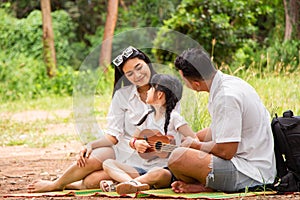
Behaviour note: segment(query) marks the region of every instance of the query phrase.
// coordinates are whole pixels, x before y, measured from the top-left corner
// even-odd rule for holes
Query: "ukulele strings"
[[[161,151],[167,152],[171,152],[176,148],[178,147],[175,145],[167,144],[163,144],[161,148]]]

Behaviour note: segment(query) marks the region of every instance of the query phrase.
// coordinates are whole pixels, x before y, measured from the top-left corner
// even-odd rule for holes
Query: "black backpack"
[[[274,138],[274,147],[276,162],[277,176],[274,183],[274,188],[279,192],[295,192],[300,191],[300,116],[294,116],[292,111],[290,110],[284,112],[282,117],[278,117],[276,113],[271,123],[272,130]]]

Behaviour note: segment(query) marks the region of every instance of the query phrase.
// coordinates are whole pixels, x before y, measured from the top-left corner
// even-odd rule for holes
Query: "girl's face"
[[[154,104],[156,99],[155,88],[154,87],[150,87],[150,88],[147,92],[147,94],[146,103],[150,105]]]
[[[128,60],[127,60],[123,67],[123,71],[126,77],[131,83],[140,87],[141,86],[143,86],[149,83],[151,76],[151,72],[149,66],[142,60],[138,58],[133,58]]]
[[[165,104],[165,102],[164,93],[161,91],[156,91],[154,87],[150,87],[150,88],[147,92],[147,94],[146,103],[150,105],[159,105],[161,106]]]

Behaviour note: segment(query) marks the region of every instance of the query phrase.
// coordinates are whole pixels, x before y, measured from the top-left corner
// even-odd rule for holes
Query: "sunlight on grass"
[[[9,102],[5,102],[1,103],[0,108],[1,112],[19,112],[27,110],[43,110],[47,111],[65,109],[72,109],[73,104],[72,101],[72,97],[68,96],[64,97],[54,96],[49,96],[41,98],[32,100],[22,100]]]
[[[273,118],[275,113],[278,113],[278,115],[282,115],[283,112],[287,110],[292,110],[295,115],[300,115],[300,107],[299,109],[300,101],[300,95],[299,90],[300,82],[299,75],[295,74],[291,74],[286,76],[268,76],[264,78],[250,78],[249,82],[257,91],[270,113]]]
[[[47,134],[47,128],[49,124],[53,124],[57,125],[59,121],[55,120],[38,120],[30,122],[21,122],[9,120],[0,120],[0,133],[1,131],[0,140],[0,145],[2,146],[25,145],[31,147],[46,147],[51,144],[58,142],[65,142],[79,139],[78,136],[71,131],[65,131],[61,133],[54,131],[50,134]]]

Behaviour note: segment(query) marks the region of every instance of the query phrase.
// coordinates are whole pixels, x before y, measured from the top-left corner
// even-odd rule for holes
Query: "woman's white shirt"
[[[140,162],[142,161],[141,159],[135,151],[129,147],[129,142],[136,130],[136,126],[135,126],[148,110],[149,110],[150,106],[144,103],[140,98],[139,94],[135,85],[130,85],[121,88],[115,92],[111,102],[109,112],[107,118],[107,133],[114,136],[118,139],[118,143],[113,147],[115,151],[116,157],[117,160],[128,164]]]

